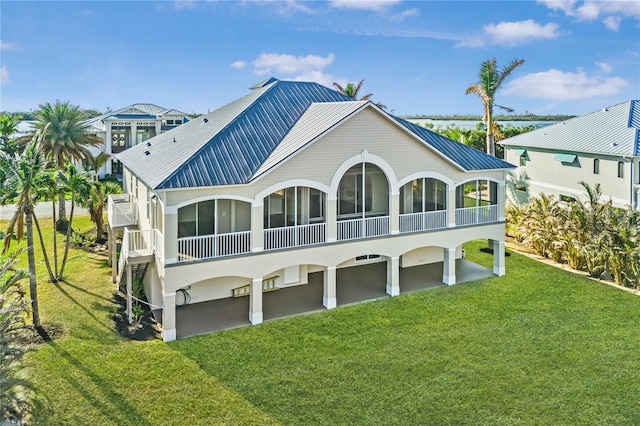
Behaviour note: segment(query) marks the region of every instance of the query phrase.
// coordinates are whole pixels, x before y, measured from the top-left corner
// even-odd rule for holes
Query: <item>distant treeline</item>
[[[8,115],[12,117],[18,116],[21,120],[32,121],[36,121],[37,119],[35,116],[35,111],[23,112],[22,111],[16,112],[10,112],[2,111],[0,114],[4,114]],[[98,116],[103,113],[93,109],[81,109],[81,111],[84,115],[86,120]]]
[[[494,121],[563,121],[575,117],[575,115],[541,115],[526,114],[522,115],[500,115],[494,116]],[[482,121],[482,116],[476,115],[414,115],[412,116],[403,116],[404,119],[420,119],[441,120],[472,121]]]

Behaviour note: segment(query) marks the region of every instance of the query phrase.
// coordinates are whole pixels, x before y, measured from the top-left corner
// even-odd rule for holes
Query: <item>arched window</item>
[[[624,162],[620,161],[618,163],[618,168],[617,174],[618,178],[623,178],[624,176]]]
[[[420,178],[405,184],[400,190],[400,213],[404,214],[424,212],[446,210],[447,206],[447,201],[446,199],[447,191],[445,183],[436,179],[430,178]]]
[[[291,187],[276,191],[264,198],[264,229],[320,223],[325,222],[325,209],[326,197],[324,192],[313,188],[305,187]]]
[[[593,164],[593,173],[595,174],[599,174],[599,159],[594,159]]]
[[[338,191],[338,220],[343,220],[366,217],[385,216],[389,214],[389,186],[386,177],[380,168],[373,164],[367,163],[361,163],[350,168],[341,179]]]

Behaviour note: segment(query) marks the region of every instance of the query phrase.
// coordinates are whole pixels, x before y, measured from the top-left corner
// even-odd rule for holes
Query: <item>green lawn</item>
[[[63,324],[67,334],[27,355],[29,372],[42,403],[36,413],[39,425],[138,425],[285,424],[290,425],[353,424],[372,425],[479,424],[638,424],[640,408],[635,399],[640,393],[640,297],[537,262],[516,254],[506,258],[507,276],[428,291],[173,342],[129,342],[117,336],[110,321],[112,285],[105,258],[73,250],[68,282],[57,286],[42,282],[40,292],[43,321]],[[493,256],[479,252],[486,240],[464,246],[469,259],[491,267]]]

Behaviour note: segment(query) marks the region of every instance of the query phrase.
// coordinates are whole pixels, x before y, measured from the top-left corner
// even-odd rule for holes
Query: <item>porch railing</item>
[[[400,217],[399,224],[401,233],[427,230],[445,228],[447,227],[447,210],[438,210],[440,211],[418,212],[419,213],[401,214]]]
[[[264,230],[264,249],[269,250],[292,247],[305,246],[323,243],[326,242],[326,223],[319,223],[317,224],[311,224],[285,227],[273,228]]]
[[[137,203],[131,200],[130,194],[114,194],[108,196],[108,217],[110,228],[137,225],[138,221],[138,214]]]
[[[366,218],[337,221],[337,240],[345,240],[379,236],[384,235],[388,235],[390,230],[390,223],[389,216],[380,216],[378,217]]]
[[[486,223],[497,222],[498,220],[498,205],[485,205],[487,206],[482,206],[463,208],[457,208],[455,212],[455,221],[457,226],[480,224]]]
[[[205,259],[240,254],[245,254],[251,252],[251,231],[245,231],[232,233],[180,238],[177,240],[178,246],[178,262],[200,259]]]
[[[118,281],[120,280],[125,263],[130,257],[139,256],[144,256],[156,254],[162,259],[164,258],[164,243],[162,234],[157,229],[137,230],[129,230],[125,227],[124,229],[120,254],[118,261]]]

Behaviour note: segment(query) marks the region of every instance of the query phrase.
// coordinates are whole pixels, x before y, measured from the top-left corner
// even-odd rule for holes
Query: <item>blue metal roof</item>
[[[250,181],[313,103],[354,102],[351,98],[336,91],[316,83],[282,81],[272,78],[253,86],[252,93],[229,104],[149,140],[150,146],[144,144],[135,146],[117,155],[118,159],[139,178],[154,189],[167,189],[245,184]],[[419,138],[465,170],[502,169],[515,167],[510,164],[437,134],[426,129],[385,113]]]
[[[463,169],[469,171],[475,170],[496,169],[510,169],[515,168],[515,166],[501,159],[497,158],[453,140],[418,125],[394,116],[393,118],[432,147],[456,163]]]

